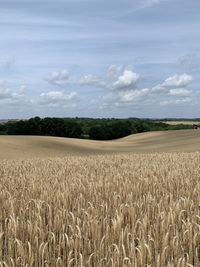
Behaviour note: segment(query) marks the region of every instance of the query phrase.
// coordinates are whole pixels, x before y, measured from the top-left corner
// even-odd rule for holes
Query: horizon
[[[37,116],[44,117],[127,118],[135,117],[137,118],[168,119],[195,119],[200,117],[199,108],[200,96],[199,92],[200,72],[200,19],[199,14],[200,2],[183,0],[123,0],[115,1],[95,0],[60,0],[56,1],[50,0],[0,0],[1,7],[0,14],[0,26],[1,30],[0,43],[0,101],[1,109],[0,114],[1,120],[18,119],[26,119]]]
[[[101,120],[105,119],[106,120],[112,119],[121,120],[132,120],[136,119],[141,120],[153,120],[158,121],[156,120],[165,121],[174,121],[172,120],[179,121],[196,121],[200,120],[200,117],[190,117],[192,118],[186,117],[148,117],[80,117],[82,116],[74,117],[67,117],[63,116],[58,117],[50,116],[43,116],[45,117],[39,116],[33,116],[35,117],[23,118],[9,118],[1,119],[0,117],[0,122],[5,121],[12,121],[27,120],[32,119],[38,117],[41,119],[48,118],[46,117],[53,118],[70,119],[88,119]]]

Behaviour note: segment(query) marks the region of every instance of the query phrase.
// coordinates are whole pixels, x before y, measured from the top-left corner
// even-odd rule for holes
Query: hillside
[[[181,130],[179,131],[174,131],[152,132],[131,135],[124,138],[112,141],[96,141],[76,139],[49,137],[27,136],[0,136],[0,159],[15,159],[22,158],[45,157],[61,157],[69,155],[85,155],[111,153],[135,153],[158,152],[185,152],[200,151],[200,132],[197,130]]]

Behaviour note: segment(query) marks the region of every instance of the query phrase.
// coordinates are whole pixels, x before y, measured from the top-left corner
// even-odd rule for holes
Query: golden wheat
[[[0,266],[16,267],[21,266],[48,267],[65,267],[70,266],[83,267],[123,267],[127,266],[140,267],[173,267],[200,266],[200,153],[181,153],[177,154],[120,155],[85,157],[71,157],[59,159],[0,161]]]

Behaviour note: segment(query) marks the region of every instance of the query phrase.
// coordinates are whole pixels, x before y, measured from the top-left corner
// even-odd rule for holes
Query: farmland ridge
[[[140,153],[163,152],[189,152],[200,151],[200,131],[196,130],[180,130],[178,131],[168,131],[150,132],[131,135],[121,139],[110,141],[100,141],[76,139],[54,137],[32,136],[0,136],[0,159],[36,158],[41,157],[62,157],[72,155],[89,155],[96,154],[119,153]]]

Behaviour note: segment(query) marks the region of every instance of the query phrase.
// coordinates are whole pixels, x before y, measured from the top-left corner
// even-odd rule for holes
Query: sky
[[[200,0],[72,0],[0,0],[0,119],[30,118],[35,116],[46,117],[108,117],[125,118],[129,117],[152,118],[191,118],[200,117],[200,85],[200,18],[199,14],[200,6]]]

